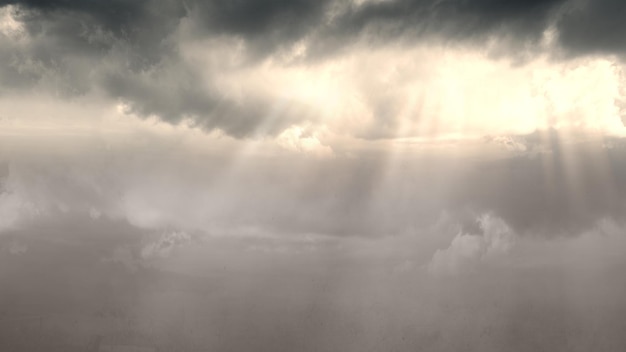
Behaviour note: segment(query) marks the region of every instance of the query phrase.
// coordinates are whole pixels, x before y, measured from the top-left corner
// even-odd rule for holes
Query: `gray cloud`
[[[100,89],[111,97],[126,101],[133,111],[141,115],[154,115],[175,124],[184,119],[191,119],[206,130],[221,129],[235,137],[255,135],[259,126],[264,126],[263,134],[277,134],[290,124],[317,119],[313,108],[300,106],[267,123],[276,103],[270,97],[254,96],[238,101],[224,94],[212,76],[204,76],[180,57],[180,43],[224,36],[239,38],[246,45],[241,68],[288,48],[303,38],[307,43],[305,59],[323,58],[346,49],[356,42],[378,47],[390,42],[412,43],[423,41],[450,41],[480,46],[490,37],[502,38],[514,44],[506,49],[507,55],[515,56],[534,45],[548,26],[556,21],[560,42],[567,50],[580,54],[599,52],[621,53],[622,44],[612,23],[618,23],[621,4],[604,1],[583,3],[573,9],[569,1],[407,1],[367,1],[360,4],[343,1],[239,1],[179,2],[162,0],[136,2],[26,1],[3,1],[0,5],[13,4],[14,17],[22,24],[27,38],[19,39],[4,35],[0,36],[2,63],[0,69],[3,90],[29,90],[37,87],[64,96],[74,96]],[[393,107],[383,107],[376,114],[393,114]],[[183,38],[179,32],[184,21],[187,29]]]
[[[74,213],[90,219],[95,209],[101,217],[128,222],[140,228],[153,230],[170,229],[211,234],[298,235],[315,234],[338,236],[377,237],[415,231],[429,227],[446,211],[451,216],[450,223],[460,226],[467,232],[477,232],[476,216],[492,211],[521,236],[569,237],[592,227],[604,217],[624,222],[626,165],[622,140],[586,139],[582,137],[568,137],[554,133],[515,137],[528,148],[523,152],[489,144],[479,145],[477,153],[498,153],[499,157],[488,156],[475,159],[445,153],[395,156],[365,152],[358,155],[316,159],[294,154],[268,158],[240,156],[233,150],[222,156],[189,153],[182,149],[174,137],[141,137],[144,147],[102,148],[99,142],[80,146],[82,153],[66,155],[53,151],[38,151],[53,163],[29,156],[20,157],[10,143],[6,150],[12,150],[0,204],[4,219],[18,225],[23,221]],[[162,150],[155,150],[153,145],[162,145]]]
[[[197,1],[192,6],[191,18],[198,24],[196,35],[203,36],[221,34],[227,34],[239,36],[247,42],[253,58],[270,54],[276,50],[292,44],[298,40],[315,32],[320,26],[324,26],[324,22],[328,8],[333,5],[333,0],[271,0],[263,2],[248,0],[234,2],[225,0],[216,0],[212,1]]]
[[[585,0],[570,1],[572,4],[559,20],[557,26],[560,41],[564,47],[574,55],[595,54],[612,54],[623,55],[626,48],[626,41],[622,34],[626,28],[623,20],[626,15],[626,4],[618,0],[601,0],[597,1]]]
[[[298,0],[178,2],[147,0],[139,1],[9,1],[24,32],[0,33],[1,93],[22,93],[15,101],[7,97],[9,119],[0,121],[0,183],[0,350],[29,351],[46,349],[79,350],[158,350],[360,351],[364,350],[511,351],[547,350],[554,351],[623,350],[625,306],[626,139],[564,128],[521,135],[498,135],[480,140],[386,141],[402,128],[400,99],[392,93],[395,86],[417,95],[413,86],[403,84],[405,76],[430,67],[411,70],[413,57],[379,77],[363,79],[363,98],[373,114],[373,124],[349,121],[355,141],[308,131],[307,124],[283,141],[280,133],[293,123],[316,122],[316,107],[263,93],[264,77],[249,79],[259,86],[250,90],[220,86],[221,59],[234,71],[243,72],[270,57],[286,67],[294,62],[280,61],[277,54],[303,39],[308,47],[298,69],[359,46],[377,51],[389,42],[398,50],[425,41],[474,46],[498,35],[512,47],[531,48],[554,20],[561,47],[576,55],[622,52],[622,41],[613,34],[622,5],[605,1],[575,3],[571,1],[367,1],[363,2]],[[205,69],[193,61],[193,48],[222,40],[243,45],[240,61],[219,54]],[[184,121],[206,130],[222,129],[228,136],[134,119],[118,121],[110,100],[124,102],[129,115],[154,116],[173,124]],[[77,104],[35,101],[40,93],[71,99],[84,94],[98,102],[77,99]],[[578,114],[578,86],[565,101],[564,115]],[[601,115],[611,115],[613,105],[593,95],[588,106],[603,105]],[[378,68],[379,57],[353,69],[363,76]],[[590,72],[610,81],[605,89],[614,95],[612,70]],[[67,114],[68,126],[49,121],[49,115]],[[328,153],[308,153],[305,143],[324,147]],[[242,142],[236,139],[269,134],[277,137]],[[552,87],[556,92],[572,83],[565,79]],[[574,115],[572,125],[588,126]],[[93,125],[79,122],[94,114]]]
[[[0,256],[0,282],[6,288],[0,292],[0,347],[16,351],[29,351],[54,346],[67,350],[92,348],[145,349],[247,349],[253,346],[261,350],[294,349],[306,351],[341,349],[355,352],[368,347],[379,349],[392,347],[401,351],[418,349],[454,351],[461,345],[476,351],[527,351],[539,347],[557,351],[586,350],[597,348],[611,350],[625,343],[621,327],[624,323],[624,239],[618,226],[611,235],[597,229],[581,237],[563,241],[521,240],[512,249],[505,265],[483,265],[455,276],[432,277],[418,265],[399,271],[392,269],[403,259],[422,260],[417,254],[425,246],[421,240],[394,238],[386,240],[346,239],[322,246],[313,252],[244,251],[254,240],[213,239],[183,251],[154,267],[125,265],[136,259],[137,231],[105,221],[79,225],[67,221],[25,228],[11,234],[12,238],[0,237],[0,249],[18,240],[30,248],[20,255]],[[107,241],[106,231],[125,236],[126,241]],[[495,218],[491,229],[498,239],[501,224]]]
[[[302,121],[314,121],[316,116],[310,107],[300,103],[290,102],[288,106],[282,108],[269,98],[261,96],[248,96],[242,102],[232,99],[205,85],[193,70],[183,65],[176,65],[145,74],[125,74],[121,72],[110,71],[102,74],[100,83],[110,94],[128,104],[128,112],[143,116],[157,116],[167,122],[178,123],[187,118],[191,125],[208,131],[219,129],[234,137],[243,137],[276,135],[292,124]]]
[[[623,148],[619,139],[615,141],[592,140],[566,137],[553,130],[545,133],[536,133],[525,137],[530,150],[527,154],[500,161],[490,161],[468,172],[459,192],[466,202],[485,209],[495,209],[510,224],[518,230],[530,233],[544,233],[548,235],[561,235],[579,231],[588,227],[604,216],[608,216],[621,219],[626,208],[626,188],[622,181],[626,176],[626,169],[622,156]],[[607,149],[606,145],[617,142],[618,147]]]
[[[407,39],[417,38],[422,40],[434,37],[443,41],[473,39],[484,41],[487,35],[510,36],[521,41],[535,41],[540,38],[554,12],[564,1],[560,0],[536,1],[500,1],[496,0],[454,1],[422,0],[424,1],[399,0],[397,1],[369,1],[357,6],[349,6],[347,11],[338,17],[333,26],[333,34],[350,36],[356,33],[365,33],[373,39],[386,41],[395,37]]]
[[[625,171],[624,139],[587,139],[553,133],[495,138],[479,147],[478,157],[430,150],[426,153],[391,155],[366,152],[320,160],[293,153],[276,157],[245,155],[234,149],[186,150],[181,135],[135,133],[118,142],[112,137],[86,138],[61,147],[58,139],[12,136],[0,139],[3,161],[0,221],[13,210],[16,219],[10,228],[0,228],[0,287],[0,325],[0,347],[12,351],[33,351],[45,346],[142,345],[188,349],[264,349],[331,350],[335,348],[358,351],[366,347],[455,351],[461,345],[479,351],[525,351],[541,346],[557,351],[569,351],[573,340],[581,350],[622,346],[624,311],[624,253],[623,180]],[[555,182],[563,182],[562,188],[552,188],[542,165],[551,165]],[[526,148],[509,148],[512,140]],[[610,174],[616,182],[605,181]]]
[[[184,8],[180,2],[155,0],[156,1],[135,1],[131,2],[121,1],[98,1],[86,3],[79,1],[3,1],[3,5],[17,4],[16,18],[24,24],[26,30],[33,36],[45,36],[48,46],[37,51],[43,57],[34,57],[43,61],[62,60],[67,54],[89,54],[97,58],[121,43],[128,45],[131,50],[128,63],[131,68],[138,69],[157,62],[172,49],[166,38],[176,29],[178,22],[186,13]]]
[[[212,26],[210,30],[202,24],[198,27],[202,37],[241,32],[246,37],[261,30],[271,32],[275,23],[281,24],[282,7],[278,4],[264,12],[268,19],[258,19],[260,28],[230,27],[231,20],[223,20],[220,24],[211,17],[224,10],[233,11],[232,16],[251,16],[250,11],[255,10],[256,2],[248,4],[251,8],[215,3],[216,8],[202,9],[200,4],[192,6],[194,13],[212,19],[192,17],[180,3],[164,1],[96,3],[87,5],[82,2],[23,2],[13,9],[13,17],[22,24],[26,37],[17,38],[1,37],[3,64],[0,70],[4,90],[30,90],[37,87],[67,97],[84,94],[96,90],[101,90],[111,97],[126,102],[131,112],[144,116],[157,116],[165,121],[177,123],[184,119],[191,119],[192,123],[207,130],[220,129],[233,136],[242,137],[254,134],[276,134],[293,123],[306,119],[315,119],[307,107],[292,104],[289,109],[296,109],[271,117],[276,103],[262,96],[249,96],[241,103],[221,93],[221,88],[203,78],[196,69],[184,63],[178,52],[178,44],[172,38],[182,18],[188,16]],[[292,16],[300,11],[295,8],[286,12]],[[283,31],[291,36],[294,32],[290,29]]]
[[[399,1],[365,2],[359,6],[347,1],[274,0],[261,2],[253,1],[230,2],[218,0],[203,2],[189,2],[184,5],[175,1],[153,0],[127,3],[123,1],[107,2],[53,1],[3,1],[0,6],[10,4],[18,5],[17,18],[24,23],[28,32],[34,35],[44,35],[57,42],[48,49],[55,47],[66,55],[79,52],[101,54],[120,42],[129,45],[131,52],[128,59],[132,68],[141,68],[154,63],[174,49],[166,39],[175,30],[182,18],[191,18],[196,24],[196,35],[201,37],[228,34],[239,36],[248,42],[255,52],[266,55],[301,38],[322,32],[324,36],[315,39],[334,41],[333,37],[354,37],[371,26],[383,25],[377,35],[385,36],[385,28],[389,28],[388,36],[406,35],[419,36],[440,33],[442,37],[466,37],[515,28],[515,35],[537,37],[544,28],[551,11],[562,1],[516,1],[512,2],[494,1]],[[52,60],[53,52],[40,52],[42,60]]]

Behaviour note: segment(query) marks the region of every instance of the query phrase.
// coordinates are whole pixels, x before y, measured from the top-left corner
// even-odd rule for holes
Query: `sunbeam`
[[[247,0],[37,1],[0,1],[0,351],[421,351],[626,351],[626,278],[626,86],[625,63],[626,2],[615,0],[486,1],[394,0]]]

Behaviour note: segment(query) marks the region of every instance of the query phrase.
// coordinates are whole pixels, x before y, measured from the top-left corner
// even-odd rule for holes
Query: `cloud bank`
[[[623,6],[616,1],[403,1],[296,1],[184,2],[157,0],[128,3],[124,2],[12,1],[2,2],[2,88],[5,93],[24,94],[33,90],[70,99],[93,93],[125,104],[127,113],[156,117],[175,124],[188,121],[208,131],[217,129],[238,138],[269,134],[276,136],[292,126],[307,123],[324,126],[338,117],[353,127],[355,121],[371,115],[371,128],[347,132],[365,138],[392,137],[398,135],[421,136],[436,133],[493,132],[492,119],[526,120],[525,130],[563,125],[564,109],[593,110],[602,104],[601,119],[612,118],[611,131],[623,127],[620,120],[621,98],[621,44],[615,15]],[[547,63],[535,60],[541,55],[554,66],[571,66],[571,71],[561,81],[599,79],[603,73],[595,70],[611,70],[603,83],[598,81],[598,97],[574,87],[552,86],[560,83],[540,73]],[[491,58],[503,59],[500,69],[515,72],[515,65],[536,64],[498,82]],[[470,66],[450,66],[444,63],[449,53],[477,58]],[[487,118],[486,126],[453,126]],[[484,110],[495,98],[501,105]],[[533,122],[540,114],[547,114],[545,121]],[[419,128],[408,126],[406,120],[419,123]],[[602,54],[606,63],[592,61]],[[339,99],[339,106],[333,106],[332,97]],[[479,87],[465,86],[474,80]],[[593,123],[590,117],[583,124]]]
[[[354,351],[371,350],[478,351],[624,351],[624,231],[626,220],[625,94],[623,21],[625,5],[615,0],[278,0],[0,1],[0,351],[54,350],[241,350]]]

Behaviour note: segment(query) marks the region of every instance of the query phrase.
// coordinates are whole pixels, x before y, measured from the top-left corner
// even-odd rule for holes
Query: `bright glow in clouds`
[[[357,47],[348,53],[320,62],[292,62],[287,64],[278,58],[271,58],[261,63],[242,69],[233,68],[218,72],[207,72],[207,77],[217,76],[218,85],[230,96],[263,96],[278,104],[296,104],[315,111],[314,123],[336,133],[368,138],[429,137],[453,136],[474,137],[495,134],[527,134],[539,129],[551,128],[595,132],[612,135],[624,135],[625,131],[620,110],[624,83],[621,65],[615,59],[599,57],[581,58],[563,62],[554,62],[546,55],[540,55],[528,62],[517,64],[506,58],[492,59],[483,51],[427,45],[421,45],[416,48],[386,47],[380,51]],[[241,49],[226,42],[218,46],[212,45],[202,49],[197,46],[186,47],[187,57],[199,67],[212,67],[207,59],[217,51],[224,52],[223,58],[242,55]]]
[[[303,0],[292,1],[164,0],[126,1],[24,1],[0,8],[0,351],[76,350],[101,351],[107,349],[177,351],[561,351],[624,351],[626,318],[626,78],[623,6],[618,0],[577,1]]]
[[[291,151],[301,152],[313,154],[313,155],[322,157],[332,155],[332,150],[327,146],[323,146],[315,135],[305,135],[305,129],[297,126],[293,126],[286,130],[278,136],[277,143],[284,148]]]
[[[0,33],[10,38],[16,39],[22,35],[23,35],[23,27],[21,23],[15,20],[12,14],[15,9],[13,5],[8,6],[0,7]]]
[[[248,49],[240,38],[225,36],[203,40],[189,40],[192,24],[184,20],[175,37],[179,42],[181,60],[203,79],[202,89],[214,90],[237,105],[245,106],[252,101],[261,101],[268,106],[268,112],[254,111],[254,119],[261,122],[257,128],[258,135],[264,135],[266,128],[278,120],[294,121],[277,134],[286,148],[319,154],[318,148],[311,147],[318,142],[325,148],[333,148],[333,142],[354,138],[374,139],[417,138],[475,138],[488,135],[526,134],[551,128],[598,133],[615,136],[626,135],[623,121],[625,78],[622,67],[617,58],[593,56],[560,61],[552,60],[547,46],[529,61],[520,63],[506,57],[494,58],[483,48],[441,46],[434,43],[422,43],[409,47],[392,44],[376,49],[357,42],[344,52],[319,60],[307,61],[303,56],[310,44],[303,38],[287,50],[278,52],[261,61],[250,60]],[[1,29],[7,37],[20,30],[21,26],[11,15],[12,7],[3,7]],[[102,92],[95,91],[73,101],[88,105],[95,101],[105,105],[107,97],[98,97]],[[14,118],[15,108],[5,99],[2,116]],[[28,107],[21,109],[20,116],[33,115],[35,111]],[[52,74],[38,89],[44,89],[56,79]],[[295,143],[289,140],[300,134],[305,138]],[[127,101],[125,107],[119,113],[132,113]],[[54,113],[40,106],[38,114]],[[176,69],[163,77],[177,75]]]

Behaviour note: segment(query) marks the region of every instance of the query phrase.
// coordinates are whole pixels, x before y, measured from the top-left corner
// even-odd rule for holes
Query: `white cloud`
[[[372,138],[440,137],[458,135],[464,137],[491,135],[524,134],[547,128],[580,129],[615,135],[626,135],[621,119],[624,80],[621,64],[612,57],[581,58],[564,62],[554,62],[546,53],[537,55],[520,66],[515,60],[503,58],[496,60],[479,50],[422,44],[409,48],[391,44],[383,50],[373,50],[367,45],[356,44],[347,52],[319,62],[307,62],[285,65],[278,54],[258,64],[244,67],[217,67],[215,55],[227,57],[238,47],[236,40],[213,46],[183,46],[182,51],[189,62],[208,79],[216,83],[222,93],[244,103],[246,97],[263,97],[280,116],[268,116],[268,121],[274,118],[287,118],[298,124],[303,117],[313,133],[326,128],[333,134]],[[298,128],[292,125],[284,130],[287,136],[297,134]]]
[[[455,275],[477,269],[483,263],[500,258],[505,254],[509,252],[515,243],[515,235],[509,226],[501,219],[488,212],[476,219],[482,232],[478,234],[459,233],[452,241],[449,247],[445,249],[436,251],[431,261],[428,265],[428,271],[435,276]]]
[[[6,6],[0,7],[0,33],[10,38],[14,39],[18,39],[24,35],[24,31],[23,24],[19,22],[14,18],[13,14],[15,10],[15,6],[13,5]]]
[[[487,142],[492,143],[508,151],[515,152],[525,152],[528,150],[528,146],[524,142],[524,141],[519,139],[514,136],[494,136],[496,137],[487,136],[485,138]]]
[[[142,248],[141,252],[141,256],[143,259],[160,258],[166,258],[170,256],[173,250],[184,245],[191,240],[191,236],[184,232],[180,231],[175,231],[173,232],[165,233],[156,241],[149,243]]]
[[[32,218],[39,214],[39,209],[31,202],[22,198],[19,194],[11,192],[0,193],[0,233],[18,226],[21,221]]]
[[[320,140],[313,134],[306,134],[304,128],[297,126],[292,126],[280,134],[277,138],[278,145],[287,150],[311,155],[319,157],[325,157],[332,156],[333,152],[331,148],[321,144]]]

